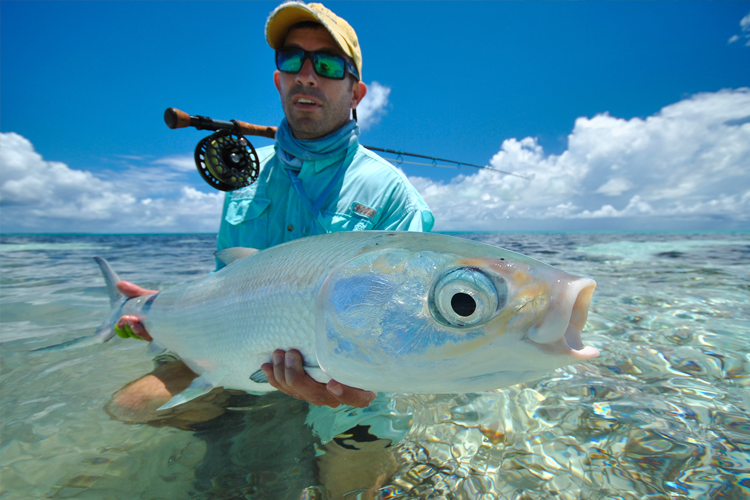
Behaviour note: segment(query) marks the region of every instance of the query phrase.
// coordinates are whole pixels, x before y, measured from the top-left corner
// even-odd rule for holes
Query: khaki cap
[[[275,50],[282,47],[289,29],[297,23],[305,21],[312,21],[320,24],[328,30],[344,53],[352,59],[362,80],[362,55],[356,32],[347,22],[319,3],[312,3],[306,4],[300,1],[290,1],[280,5],[270,14],[266,24],[266,38],[269,45]]]

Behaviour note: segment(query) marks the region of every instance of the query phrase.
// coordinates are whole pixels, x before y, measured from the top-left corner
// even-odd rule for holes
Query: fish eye
[[[460,327],[476,325],[492,317],[500,305],[504,305],[506,293],[505,284],[502,278],[496,277],[492,279],[478,269],[470,268],[460,268],[449,272],[438,281],[432,293],[431,308],[434,316],[439,322],[449,325]],[[498,288],[502,289],[500,294]]]
[[[476,309],[476,302],[471,295],[461,292],[457,292],[451,299],[451,307],[455,313],[462,317],[469,317]]]

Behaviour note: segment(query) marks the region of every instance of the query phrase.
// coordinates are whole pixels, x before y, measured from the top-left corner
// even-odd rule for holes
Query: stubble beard
[[[330,102],[324,94],[313,88],[305,88],[301,86],[294,86],[287,92],[283,107],[288,122],[295,138],[306,140],[317,139],[330,134],[348,123],[349,119],[351,95],[344,94],[339,102]],[[316,118],[313,114],[294,108],[293,99],[294,94],[306,94],[315,98],[322,104],[322,108],[315,112],[322,112],[321,118]]]

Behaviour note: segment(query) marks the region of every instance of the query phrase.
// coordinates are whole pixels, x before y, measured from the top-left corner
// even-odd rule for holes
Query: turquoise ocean
[[[406,434],[402,440],[370,456],[364,451],[348,462],[325,452],[306,422],[308,405],[276,393],[263,396],[235,395],[224,415],[195,426],[128,424],[112,419],[103,409],[114,392],[154,368],[144,341],[114,339],[106,344],[66,351],[31,352],[38,348],[92,334],[109,312],[108,296],[94,256],[106,257],[122,278],[156,290],[199,277],[214,269],[215,235],[0,235],[0,499],[68,498],[87,499],[330,499],[350,480],[388,462],[374,487],[344,491],[344,499],[649,499],[750,499],[750,232],[683,233],[469,233],[453,234],[522,253],[598,283],[582,339],[602,351],[599,359],[555,371],[528,383],[479,394],[415,396],[390,395],[385,409],[396,416]]]

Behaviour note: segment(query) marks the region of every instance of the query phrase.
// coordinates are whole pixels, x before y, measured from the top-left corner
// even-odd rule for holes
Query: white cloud
[[[741,19],[739,24],[742,32],[741,36],[736,34],[729,38],[728,43],[729,45],[737,41],[742,37],[746,40],[745,46],[750,47],[750,13],[749,13]]]
[[[521,174],[527,178],[503,175],[485,169],[444,182],[415,177],[410,179],[436,214],[436,230],[494,230],[658,228],[733,228],[750,226],[750,88],[695,95],[668,106],[650,117],[625,119],[604,114],[576,119],[565,151],[559,155],[546,154],[536,138],[508,138],[489,162],[492,167]],[[200,183],[189,155],[130,162],[124,169],[94,173],[42,158],[27,139],[13,132],[0,134],[0,213],[3,231],[80,232],[217,231],[223,196],[221,192],[202,192],[189,185]]]
[[[187,185],[188,174],[182,172],[186,164],[176,157],[171,157],[119,172],[107,172],[96,175],[91,172],[73,169],[62,163],[46,161],[34,149],[30,141],[16,133],[2,133],[0,137],[0,214],[3,232],[24,231],[55,232],[87,232],[216,231],[222,204],[222,193],[202,193]]]
[[[595,192],[604,194],[610,196],[618,196],[627,191],[632,189],[636,186],[627,179],[620,177],[615,177],[610,179],[604,184],[598,188]]]
[[[175,155],[155,160],[153,163],[157,165],[164,165],[181,172],[191,172],[196,170],[195,160],[193,155]]]
[[[651,117],[626,120],[605,114],[578,118],[569,137],[567,150],[560,155],[546,155],[535,138],[505,139],[500,150],[489,162],[492,167],[525,175],[528,180],[484,170],[472,175],[457,177],[447,183],[421,178],[411,179],[435,213],[437,230],[485,229],[490,230],[518,228],[537,229],[555,227],[566,229],[576,220],[633,218],[647,225],[656,221],[716,221],[712,227],[747,225],[750,220],[750,88],[695,95],[666,107]]]
[[[386,112],[386,108],[389,102],[388,97],[392,89],[374,81],[368,87],[367,93],[364,98],[357,107],[358,123],[360,127],[364,130],[379,122],[382,117]]]

